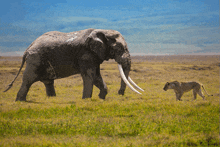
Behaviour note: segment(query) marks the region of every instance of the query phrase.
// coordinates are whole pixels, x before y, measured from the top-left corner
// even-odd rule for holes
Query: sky
[[[8,0],[1,3],[0,8],[0,56],[7,55],[22,55],[28,46],[37,38],[44,33],[50,31],[72,32],[89,28],[102,29],[113,29],[119,31],[124,37],[128,45],[130,53],[133,55],[166,55],[189,54],[220,54],[220,47],[219,42],[220,38],[219,27],[219,0],[134,0],[80,0]]]

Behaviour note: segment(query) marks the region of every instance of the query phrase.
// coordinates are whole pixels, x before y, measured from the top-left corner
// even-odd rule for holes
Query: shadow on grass
[[[73,101],[65,102],[40,102],[34,101],[28,100],[30,101],[26,101],[24,102],[35,104],[75,104],[77,103]]]

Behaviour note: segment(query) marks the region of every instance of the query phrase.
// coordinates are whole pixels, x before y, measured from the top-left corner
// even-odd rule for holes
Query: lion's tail
[[[4,92],[8,91],[13,85],[13,84],[17,78],[20,72],[21,72],[21,68],[22,69],[24,64],[26,60],[27,52],[25,52],[22,59],[22,63],[18,72],[13,81],[8,85],[7,89],[2,92]]]
[[[209,94],[208,94],[203,85],[202,86],[202,87],[207,95],[210,96],[214,96]]]

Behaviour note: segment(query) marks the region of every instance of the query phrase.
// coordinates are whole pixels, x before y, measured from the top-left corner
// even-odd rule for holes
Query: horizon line
[[[177,54],[161,53],[130,53],[131,56],[173,56],[177,55],[175,56],[180,55],[220,55],[220,52],[209,52],[205,53],[187,53]],[[0,57],[22,57],[24,52],[25,51],[17,51],[13,52],[9,52],[1,53],[0,51]]]

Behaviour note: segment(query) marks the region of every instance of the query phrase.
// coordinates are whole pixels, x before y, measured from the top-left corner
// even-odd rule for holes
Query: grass
[[[179,60],[171,56],[170,59],[159,58],[150,60],[147,58],[141,61],[133,59],[130,76],[139,86],[145,90],[142,95],[137,95],[128,88],[124,96],[119,96],[117,92],[120,86],[120,78],[116,63],[112,62],[105,62],[101,67],[101,73],[109,88],[109,92],[105,101],[98,99],[99,90],[94,86],[93,97],[90,99],[82,100],[82,81],[81,76],[77,75],[55,81],[57,97],[47,97],[43,83],[38,82],[33,85],[30,90],[27,98],[28,102],[14,102],[16,95],[21,83],[22,73],[19,77],[10,91],[3,93],[4,88],[9,84],[14,77],[19,67],[20,61],[11,61],[6,58],[7,61],[0,61],[0,146],[219,146],[219,60],[219,56],[201,58],[201,56],[195,57],[185,57],[190,60]],[[197,80],[203,83],[206,89],[214,97],[206,97],[205,102],[198,96],[196,101],[192,101],[193,97],[192,91],[184,94],[180,102],[175,100],[175,93],[171,90],[166,92],[162,90],[165,83],[172,80],[185,81]]]

